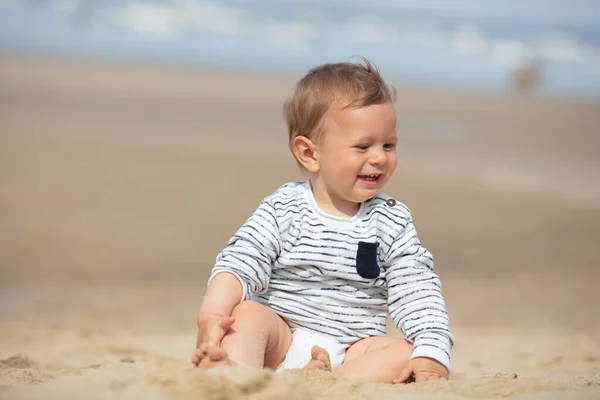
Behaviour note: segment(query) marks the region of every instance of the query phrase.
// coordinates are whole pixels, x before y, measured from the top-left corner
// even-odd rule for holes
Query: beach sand
[[[455,337],[450,381],[400,385],[366,384],[323,372],[254,370],[227,368],[205,372],[189,365],[196,338],[195,318],[215,256],[263,198],[285,182],[302,178],[288,150],[281,108],[297,77],[253,75],[249,73],[160,69],[59,60],[4,57],[0,64],[0,399],[104,399],[108,398],[183,399],[456,399],[489,398],[532,399],[600,399],[600,252],[600,105],[588,102],[445,92],[399,86],[400,166],[385,192],[410,206],[422,241],[434,255]]]

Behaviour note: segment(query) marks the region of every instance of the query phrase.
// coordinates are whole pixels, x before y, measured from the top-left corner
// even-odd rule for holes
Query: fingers
[[[230,317],[220,317],[211,322],[211,325],[207,326],[203,332],[201,342],[203,343],[207,343],[213,346],[219,346],[221,341],[226,334],[234,323],[236,318]]]
[[[414,382],[417,383],[424,382],[430,380],[435,380],[446,381],[449,379],[445,376],[436,374],[420,372],[421,371],[414,371],[408,366],[403,369],[399,375],[393,381],[394,384],[408,382],[414,376]]]
[[[231,317],[217,317],[208,322],[201,330],[197,340],[197,349],[191,359],[192,364],[198,366],[205,357],[209,347],[218,347],[226,333],[231,329],[231,327],[235,322],[235,318]]]
[[[196,366],[197,366],[203,358],[206,351],[201,349],[197,349],[193,355],[192,354],[191,363]]]
[[[191,361],[193,365],[198,366],[201,361],[205,358],[209,348],[209,344],[205,342],[205,343],[200,344],[192,356]]]
[[[448,380],[447,377],[441,375],[428,373],[422,373],[416,372],[415,375],[415,381],[416,383],[433,380],[446,381]]]
[[[408,366],[407,365],[393,381],[393,384],[406,382],[409,378],[410,379],[413,373],[412,369]]]
[[[222,340],[230,328],[234,321],[220,321],[219,324],[209,331],[207,332],[206,343],[212,346],[219,346]]]

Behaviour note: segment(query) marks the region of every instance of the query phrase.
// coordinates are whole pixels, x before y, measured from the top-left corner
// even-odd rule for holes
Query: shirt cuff
[[[427,357],[436,360],[447,368],[448,372],[450,372],[450,352],[452,345],[451,339],[446,335],[439,333],[428,333],[417,337],[414,342],[413,349],[413,353],[409,359],[411,360],[418,357]]]
[[[213,270],[213,272],[209,278],[207,283],[207,287],[210,283],[214,277],[221,273],[229,273],[236,277],[240,283],[242,287],[243,291],[241,299],[240,298],[240,303],[246,300],[248,300],[248,290],[246,285],[240,276],[235,272],[230,270],[222,269],[216,269],[218,270]]]

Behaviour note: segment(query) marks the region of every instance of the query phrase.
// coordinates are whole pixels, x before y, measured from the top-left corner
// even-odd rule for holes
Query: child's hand
[[[444,366],[437,361],[433,359],[425,357],[416,357],[410,361],[398,377],[394,379],[393,383],[398,383],[405,382],[414,377],[414,381],[418,383],[429,380],[448,380],[448,371],[445,366]]]
[[[219,346],[223,338],[236,320],[232,317],[218,316],[214,316],[198,326],[198,334],[196,346],[197,350],[203,347],[209,348],[207,347]],[[192,363],[197,365],[200,360],[200,355],[198,351],[196,351],[192,358]]]
[[[235,321],[234,317],[226,316],[214,316],[198,326],[199,330],[198,333],[197,348],[202,344],[206,344],[210,346],[219,346],[221,341]]]

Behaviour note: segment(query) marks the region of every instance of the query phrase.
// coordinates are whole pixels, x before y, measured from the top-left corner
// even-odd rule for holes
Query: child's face
[[[396,121],[396,114],[393,104],[385,103],[358,108],[348,109],[333,109],[328,112],[328,119],[325,131],[317,146],[319,169],[317,178],[320,182],[319,186],[328,191],[327,197],[333,202],[352,203],[361,203],[375,196],[380,189],[385,185],[396,169],[397,163],[396,146],[397,142]]]

